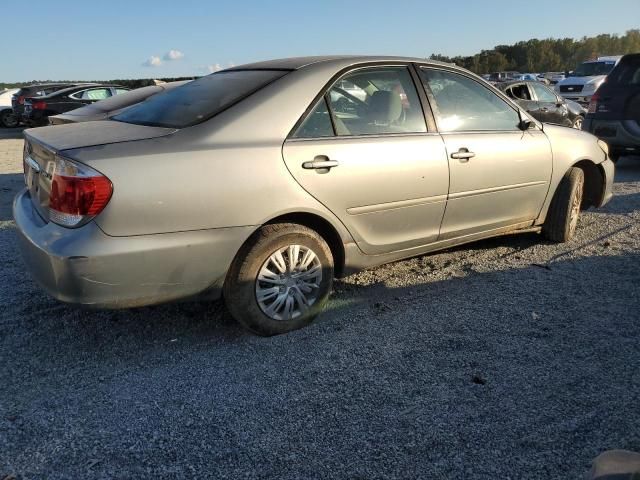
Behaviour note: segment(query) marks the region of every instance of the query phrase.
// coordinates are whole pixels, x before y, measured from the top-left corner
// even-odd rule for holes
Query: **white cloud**
[[[158,67],[162,65],[162,60],[157,56],[151,56],[141,65],[148,67]]]
[[[174,49],[171,50],[164,54],[163,59],[167,61],[173,61],[182,59],[184,57],[184,53],[178,50]]]
[[[223,67],[218,63],[210,65],[209,64],[206,68],[209,73],[213,73],[222,69]]]

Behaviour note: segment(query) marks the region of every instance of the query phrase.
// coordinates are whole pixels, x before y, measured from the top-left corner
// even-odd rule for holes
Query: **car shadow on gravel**
[[[1,321],[0,430],[12,433],[0,440],[0,449],[12,470],[29,478],[53,471],[66,478],[155,478],[169,459],[175,472],[197,465],[213,477],[254,475],[258,464],[266,476],[288,471],[288,478],[308,477],[308,472],[343,471],[341,477],[398,476],[409,471],[416,477],[465,477],[471,468],[475,476],[530,478],[532,462],[543,469],[540,477],[578,478],[598,452],[610,447],[636,449],[640,424],[632,399],[640,393],[635,360],[640,356],[637,283],[640,253],[610,254],[554,262],[547,268],[520,266],[486,273],[469,271],[466,275],[391,289],[377,283],[337,294],[313,326],[271,339],[251,336],[234,323],[219,302],[178,304],[110,312],[81,310],[49,300],[27,279],[17,275]],[[86,467],[96,459],[101,462],[92,472]],[[298,457],[290,457],[292,440]],[[94,452],[84,445],[101,445]],[[410,436],[411,448],[403,447]]]
[[[0,221],[9,221],[13,219],[12,208],[13,200],[18,192],[25,186],[23,174],[0,174]]]
[[[1,329],[18,327],[10,318],[21,318],[20,323],[31,329],[29,348],[36,351],[56,345],[56,355],[64,364],[80,352],[100,351],[105,360],[110,349],[117,355],[124,349],[135,356],[145,357],[145,350],[157,351],[171,345],[175,351],[200,346],[206,349],[219,344],[278,342],[275,338],[262,340],[243,330],[232,318],[221,301],[197,301],[172,303],[122,310],[95,310],[66,305],[50,298],[28,279],[20,283],[28,289],[22,292],[30,301],[9,301],[8,310],[11,315],[0,323]],[[618,255],[608,255],[556,261],[546,264],[519,265],[507,270],[480,272],[466,268],[464,276],[456,275],[449,279],[417,283],[409,287],[390,288],[381,282],[355,286],[336,280],[332,298],[326,310],[312,326],[282,337],[309,337],[320,334],[316,339],[321,343],[330,339],[332,330],[347,328],[339,319],[346,320],[351,328],[358,328],[351,315],[359,317],[394,311],[401,307],[419,316],[431,309],[440,309],[445,318],[462,308],[468,308],[483,316],[492,305],[498,295],[494,290],[500,285],[507,287],[509,302],[515,309],[514,314],[530,314],[529,309],[547,309],[545,294],[554,295],[552,284],[562,285],[566,291],[563,297],[569,296],[572,286],[580,290],[594,281],[593,272],[614,272],[623,276],[629,274],[622,280],[631,282],[640,267],[640,254]],[[518,250],[539,244],[538,235],[522,235],[518,237],[502,237],[472,244],[474,250],[493,249],[506,245],[517,249],[507,254],[517,256]],[[627,299],[630,292],[618,285],[619,294],[609,291],[599,302],[601,309],[616,302],[616,297]],[[617,311],[635,315],[635,311],[624,303],[614,305]],[[409,334],[411,329],[403,327],[404,333]],[[559,305],[561,311],[570,305]]]
[[[23,139],[23,133],[24,127],[19,127],[17,128],[0,128],[0,140],[5,139]]]

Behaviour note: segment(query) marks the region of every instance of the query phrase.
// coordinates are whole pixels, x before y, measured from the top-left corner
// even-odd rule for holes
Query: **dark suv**
[[[42,96],[50,94],[61,89],[77,85],[77,83],[50,83],[48,84],[40,84],[24,86],[12,97],[12,107],[15,117],[20,120],[24,112],[24,103],[26,98]]]
[[[599,137],[609,145],[611,158],[615,161],[621,156],[627,154],[640,154],[640,54],[631,54],[624,56],[608,76],[606,81],[600,87],[593,96],[589,105],[588,112],[583,125],[583,129]]]

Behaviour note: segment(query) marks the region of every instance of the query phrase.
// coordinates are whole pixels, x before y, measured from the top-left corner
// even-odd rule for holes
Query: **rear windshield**
[[[610,75],[606,81],[610,84],[624,86],[640,85],[640,55],[623,59],[614,71]]]
[[[112,117],[113,120],[140,125],[157,126],[171,128],[183,128],[200,123],[212,117],[231,105],[253,93],[286,74],[286,71],[276,70],[247,70],[243,71],[224,71],[215,73],[190,82],[178,88],[153,96],[141,103],[133,106],[120,114]]]

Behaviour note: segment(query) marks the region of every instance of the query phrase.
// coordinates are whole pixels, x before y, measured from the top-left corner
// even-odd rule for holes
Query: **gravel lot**
[[[21,184],[21,140],[0,139],[0,302],[0,479],[12,474],[19,479],[237,478],[338,479],[417,478],[581,478],[596,455],[612,447],[640,451],[640,159],[622,159],[617,173],[616,198],[604,209],[583,214],[577,239],[566,245],[547,244],[534,234],[508,236],[374,269],[339,282],[328,310],[309,328],[269,340],[252,336],[239,329],[219,303],[180,304],[114,312],[90,312],[62,305],[44,295],[26,274],[17,250],[9,203]]]

